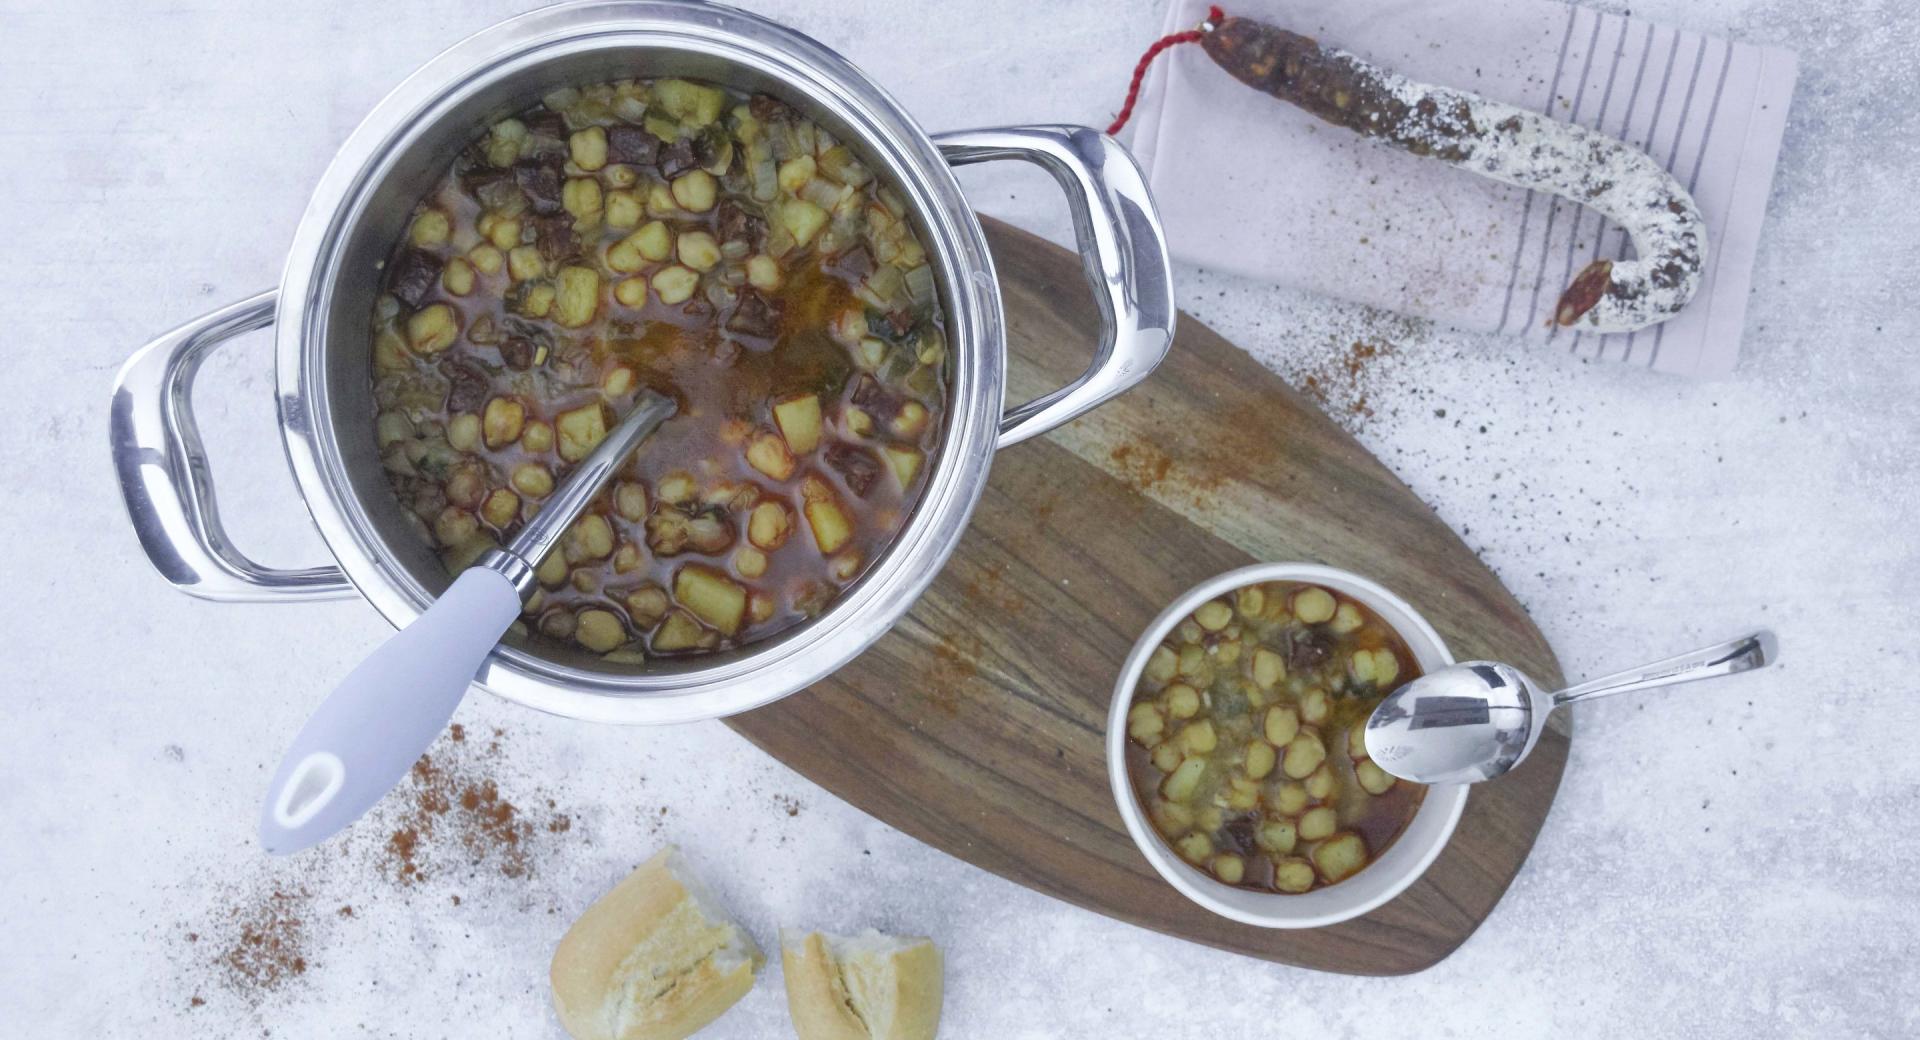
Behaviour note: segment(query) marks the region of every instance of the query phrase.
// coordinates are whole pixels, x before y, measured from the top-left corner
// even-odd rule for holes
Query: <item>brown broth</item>
[[[680,411],[650,437],[541,569],[542,587],[525,609],[525,636],[572,643],[620,661],[731,648],[772,636],[822,611],[881,555],[913,509],[940,444],[946,399],[944,325],[925,256],[895,196],[825,132],[779,102],[683,81],[625,81],[566,91],[481,133],[416,210],[414,222],[387,262],[374,319],[373,381],[383,457],[395,492],[454,572],[517,532],[541,498],[539,467],[557,484],[578,460],[562,457],[564,413],[595,408],[610,429],[644,387],[673,397]],[[816,447],[775,418],[774,406],[812,395],[820,404]],[[639,265],[616,259],[656,220],[665,226],[672,252]],[[785,540],[755,546],[752,516],[766,502],[785,509]],[[646,491],[644,515],[617,509],[622,485]],[[687,298],[669,302],[671,269],[698,279]],[[595,297],[569,296],[568,278],[592,271]],[[436,337],[438,308],[449,308],[458,332]],[[521,421],[490,426],[496,400],[503,418],[517,405]],[[594,134],[607,138],[607,161],[595,165]],[[704,584],[683,589],[691,564]]]

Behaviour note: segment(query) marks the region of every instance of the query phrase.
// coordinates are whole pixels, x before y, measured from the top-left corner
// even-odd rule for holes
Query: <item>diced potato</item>
[[[695,271],[704,272],[712,270],[718,263],[721,257],[719,246],[711,234],[704,231],[686,231],[679,235],[677,241],[677,257],[682,264]]]
[[[910,487],[921,466],[924,456],[919,450],[885,445],[882,449],[882,454],[903,491]]]
[[[521,437],[526,413],[525,407],[516,397],[492,397],[485,406],[483,420],[483,435],[486,446],[493,449],[503,448]]]
[[[1364,840],[1354,832],[1343,832],[1324,841],[1310,853],[1313,861],[1321,877],[1329,884],[1336,883],[1358,872],[1367,863],[1368,853]]]
[[[575,165],[585,171],[598,171],[607,164],[608,144],[605,130],[597,125],[573,132],[569,138],[570,157]]]
[[[1305,809],[1311,799],[1304,786],[1296,781],[1280,784],[1273,796],[1273,805],[1276,810],[1284,814],[1291,815],[1296,814]]]
[[[1190,642],[1180,648],[1178,669],[1179,674],[1189,679],[1197,687],[1206,687],[1212,684],[1214,672],[1211,662],[1200,645]]]
[[[722,89],[677,79],[662,79],[653,84],[653,98],[669,116],[691,128],[704,127],[718,119],[724,107],[726,98]]]
[[[1299,730],[1299,716],[1293,708],[1282,705],[1276,705],[1268,709],[1263,721],[1263,733],[1267,741],[1276,747],[1286,746],[1294,739]]]
[[[1318,687],[1311,687],[1301,696],[1299,703],[1300,716],[1305,723],[1320,724],[1326,720],[1329,710],[1328,692]]]
[[[1294,594],[1292,602],[1292,611],[1295,617],[1307,624],[1317,624],[1325,622],[1333,617],[1336,609],[1336,601],[1332,594],[1325,589],[1315,586],[1309,586],[1299,590]]]
[[[648,510],[648,498],[644,485],[634,482],[622,482],[616,485],[613,498],[616,510],[622,517],[630,521],[639,522],[646,517]]]
[[[693,501],[697,491],[697,485],[692,475],[684,471],[676,470],[661,477],[656,486],[657,497],[662,501],[677,505],[683,505]]]
[[[529,317],[540,318],[546,317],[550,312],[556,296],[556,292],[552,285],[543,283],[531,287],[520,297],[517,309],[520,313]]]
[[[519,496],[513,491],[506,488],[498,488],[491,492],[482,505],[482,517],[496,528],[505,530],[518,517],[520,506]]]
[[[554,320],[563,327],[578,328],[588,324],[598,311],[599,300],[600,276],[594,269],[582,266],[568,266],[560,271],[557,278],[557,298],[553,315]]]
[[[1187,751],[1193,754],[1203,756],[1213,751],[1217,746],[1217,734],[1210,720],[1204,719],[1186,725],[1181,732],[1181,739]]]
[[[607,193],[604,204],[606,225],[619,231],[637,227],[645,214],[644,204],[639,196],[630,190],[618,190]]]
[[[1313,773],[1325,759],[1325,747],[1316,731],[1303,729],[1286,744],[1282,770],[1291,779],[1304,779]]]
[[[749,259],[747,265],[748,282],[755,288],[769,293],[777,290],[783,285],[783,277],[777,261],[764,254],[756,254]]]
[[[900,407],[889,427],[896,436],[909,440],[917,438],[925,431],[931,414],[919,401],[907,401]]]
[[[674,598],[701,620],[728,636],[738,633],[745,612],[747,595],[744,588],[721,573],[699,565],[686,565],[675,575]]]
[[[778,203],[775,215],[776,222],[789,233],[799,246],[808,245],[828,223],[829,214],[819,206],[801,198],[787,198]]]
[[[773,432],[762,432],[754,437],[747,449],[746,456],[748,463],[756,470],[777,481],[784,481],[792,476],[796,467],[796,461],[786,442]]]
[[[457,546],[470,540],[478,533],[479,527],[478,521],[474,514],[465,509],[450,506],[439,512],[434,525],[434,534],[437,541],[444,546]]]
[[[836,502],[828,498],[806,502],[805,513],[816,544],[823,554],[831,554],[850,541],[853,531],[852,521]]]
[[[1357,606],[1349,601],[1341,600],[1336,610],[1329,628],[1336,634],[1348,634],[1360,628],[1364,622],[1363,618]]]
[[[1161,790],[1164,797],[1173,802],[1185,802],[1192,798],[1196,791],[1205,769],[1206,763],[1203,758],[1186,758],[1163,782]]]
[[[551,474],[544,465],[528,462],[516,466],[511,473],[510,481],[514,489],[524,497],[536,499],[543,498],[552,492],[554,484]]]
[[[1262,779],[1271,773],[1276,764],[1277,758],[1275,748],[1262,740],[1254,740],[1248,744],[1245,755],[1244,767],[1248,777],[1255,780]]]
[[[504,251],[510,251],[519,245],[522,231],[522,224],[517,218],[507,217],[494,217],[490,215],[482,218],[479,230],[495,248]]]
[[[536,247],[531,245],[517,245],[508,250],[507,263],[509,277],[516,284],[543,277],[546,272],[546,263]]]
[[[1172,649],[1163,644],[1155,649],[1148,659],[1144,672],[1147,678],[1158,683],[1165,683],[1175,675],[1178,660]]]
[[[1255,842],[1269,852],[1283,855],[1292,852],[1297,842],[1297,834],[1295,826],[1290,820],[1270,820],[1263,823],[1256,832]]]
[[[1214,600],[1201,605],[1194,613],[1194,620],[1207,632],[1218,632],[1225,628],[1232,616],[1232,611],[1225,602]]]
[[[798,195],[813,178],[816,170],[816,161],[812,155],[800,155],[789,159],[778,167],[777,179],[780,189],[791,195]]]
[[[525,451],[535,455],[552,450],[554,439],[553,429],[547,422],[535,421],[527,424],[520,440],[520,446]]]
[[[1137,742],[1150,747],[1157,743],[1164,731],[1164,720],[1156,706],[1148,701],[1134,704],[1128,714],[1128,735]]]
[[[1258,585],[1244,586],[1236,592],[1236,607],[1242,616],[1250,619],[1259,618],[1262,614],[1265,604],[1265,593],[1262,587]]]
[[[623,306],[636,309],[644,306],[648,295],[649,285],[646,279],[638,277],[630,277],[615,283],[614,294],[616,301]]]
[[[673,305],[683,303],[692,297],[699,284],[699,274],[687,268],[676,264],[667,266],[656,272],[651,279],[652,287],[663,303]]]
[[[601,381],[601,387],[604,394],[611,397],[623,396],[632,390],[636,380],[633,369],[624,365],[618,365],[608,371]]]
[[[1369,758],[1365,742],[1365,721],[1361,720],[1348,729],[1348,749],[1349,757],[1356,762]]]
[[[463,412],[452,415],[447,426],[448,443],[457,450],[465,452],[472,451],[480,445],[482,436],[482,426],[480,416],[470,413]]]
[[[1180,839],[1174,846],[1182,857],[1195,864],[1203,863],[1212,853],[1213,849],[1212,841],[1205,833],[1193,832]]]
[[[491,129],[486,147],[486,153],[489,164],[498,167],[511,166],[521,155],[521,148],[528,136],[528,130],[524,124],[514,119],[508,119],[494,125]]]
[[[713,176],[705,170],[697,169],[683,174],[672,181],[671,188],[672,197],[677,205],[688,212],[702,213],[714,208],[717,192],[717,185]]]
[[[377,444],[383,449],[399,442],[412,439],[415,431],[412,422],[404,412],[392,411],[379,414],[376,424]],[[451,432],[448,438],[451,444]]]
[[[666,591],[658,585],[648,584],[629,593],[624,600],[625,607],[636,625],[643,628],[649,628],[658,623],[666,614],[670,607],[670,602]]]
[[[413,368],[413,363],[405,339],[397,330],[383,329],[375,333],[373,344],[373,356],[376,373],[410,372]]]
[[[748,544],[736,550],[733,560],[734,569],[742,576],[751,579],[761,577],[765,572],[768,565],[768,559],[762,551]]]
[[[754,623],[762,623],[772,618],[776,605],[772,597],[764,591],[756,590],[750,594],[748,604],[748,617]]]
[[[459,326],[457,315],[448,304],[433,304],[415,313],[407,320],[407,343],[416,354],[431,355],[439,353],[452,345],[458,336]]]
[[[758,503],[754,508],[749,519],[748,532],[749,541],[758,548],[769,552],[779,549],[785,542],[790,532],[792,523],[786,506],[778,502],[769,500]]]
[[[613,551],[614,537],[611,527],[605,517],[598,514],[589,514],[577,520],[569,530],[562,549],[568,563],[578,563],[606,558]]]
[[[1200,706],[1200,696],[1193,687],[1182,683],[1176,683],[1168,687],[1165,692],[1165,700],[1169,714],[1174,718],[1183,719],[1191,718],[1197,713]]]
[[[1154,767],[1163,773],[1170,773],[1179,766],[1182,756],[1178,745],[1172,741],[1160,745],[1154,752],[1151,759]]]
[[[1227,884],[1239,884],[1244,876],[1244,862],[1240,856],[1229,854],[1222,854],[1214,858],[1211,865],[1214,874]]]
[[[419,213],[412,222],[409,228],[409,239],[412,245],[422,248],[433,248],[446,244],[449,239],[451,231],[451,222],[447,214],[437,209],[429,208]]]
[[[442,272],[442,283],[448,292],[456,296],[466,296],[473,291],[475,280],[475,270],[468,260],[460,257],[454,257],[447,262]]]
[[[1287,675],[1284,660],[1279,654],[1265,647],[1258,647],[1253,655],[1252,668],[1254,682],[1263,690],[1272,690],[1277,683]]]
[[[1306,778],[1303,785],[1309,797],[1317,801],[1326,801],[1335,794],[1338,780],[1329,763],[1324,763]]]
[[[626,640],[626,631],[619,618],[609,611],[598,609],[588,609],[580,612],[576,618],[574,639],[587,649],[603,653],[613,650]]]
[[[588,231],[598,228],[603,213],[604,199],[599,180],[588,177],[567,179],[563,189],[562,204],[566,212],[574,217],[574,229],[581,231]]]
[[[625,574],[638,569],[645,563],[645,558],[640,548],[632,543],[622,543],[615,551],[613,558],[613,568],[616,574]]]
[[[560,414],[555,421],[559,455],[569,462],[577,462],[585,458],[607,435],[603,406],[597,401]]]
[[[1315,867],[1305,859],[1289,856],[1274,859],[1273,885],[1278,891],[1297,894],[1307,892],[1313,887],[1316,877]]]
[[[776,403],[773,409],[774,419],[792,452],[796,454],[805,454],[814,450],[819,443],[822,425],[822,416],[819,397],[813,393]]]
[[[476,245],[469,250],[467,256],[471,266],[479,272],[490,276],[498,274],[505,264],[505,256],[500,249],[489,243],[483,242]]]
[[[1360,786],[1370,794],[1377,795],[1383,794],[1394,786],[1396,778],[1382,769],[1371,760],[1361,760],[1355,764],[1355,776]]]
[[[1300,839],[1307,841],[1319,841],[1332,835],[1338,828],[1337,812],[1331,806],[1321,806],[1309,810],[1301,816],[1297,829]]]
[[[667,614],[658,631],[653,635],[651,646],[655,651],[668,652],[697,648],[707,634],[698,621],[687,610],[675,609]]]

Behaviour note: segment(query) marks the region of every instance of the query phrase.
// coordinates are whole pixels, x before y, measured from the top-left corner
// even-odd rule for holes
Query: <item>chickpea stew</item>
[[[1404,641],[1367,607],[1320,586],[1267,581],[1207,602],[1181,621],[1149,658],[1128,713],[1127,767],[1132,786],[1158,834],[1185,860],[1229,885],[1267,892],[1300,893],[1346,880],[1376,858],[1405,830],[1424,796],[1425,787],[1396,779],[1368,759],[1363,736],[1366,719],[1387,693],[1419,674],[1416,660]]]
[[[739,647],[818,615],[881,554],[911,512],[943,433],[947,348],[934,274],[898,194],[826,130],[776,99],[685,80],[657,78],[565,89],[483,131],[418,207],[386,265],[372,321],[377,437],[392,489],[454,573],[514,532],[630,407],[643,386],[675,398],[680,412],[650,438],[538,569],[540,583],[516,632],[583,648],[618,664]]]

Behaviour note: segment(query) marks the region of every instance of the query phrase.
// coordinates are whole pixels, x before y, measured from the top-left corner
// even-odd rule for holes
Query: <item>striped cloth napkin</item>
[[[1586,208],[1418,158],[1327,124],[1230,79],[1197,45],[1174,47],[1150,71],[1133,125],[1131,147],[1146,167],[1176,255],[1195,263],[1480,331],[1525,337],[1543,348],[1701,377],[1725,376],[1737,360],[1758,237],[1798,68],[1792,51],[1729,41],[1549,0],[1236,0],[1226,11],[1300,32],[1421,81],[1452,86],[1601,130],[1647,151],[1692,192],[1709,226],[1709,257],[1700,291],[1682,315],[1629,336],[1575,333],[1547,322],[1555,301],[1576,272],[1600,255],[1631,256],[1625,233]],[[1175,0],[1167,18],[1169,33],[1194,27],[1206,16],[1207,0]]]

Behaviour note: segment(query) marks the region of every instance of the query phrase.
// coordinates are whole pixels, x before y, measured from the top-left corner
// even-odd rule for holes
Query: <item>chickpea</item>
[[[415,217],[409,228],[409,239],[413,246],[430,249],[445,245],[449,240],[451,232],[451,221],[445,213],[437,209],[428,208],[422,211]]]
[[[678,265],[670,265],[652,275],[652,287],[663,303],[670,305],[677,305],[691,298],[698,285],[699,276],[693,271]]]
[[[514,468],[509,479],[514,489],[524,496],[530,498],[543,498],[552,492],[554,485],[552,475],[545,466],[537,463],[522,463]]]
[[[569,138],[569,151],[573,163],[581,169],[589,172],[600,170],[606,163],[608,151],[607,137],[604,129],[596,126],[576,131]]]
[[[712,209],[715,203],[717,186],[713,176],[704,170],[695,169],[674,179],[671,188],[672,198],[679,207],[689,212],[702,213]]]

